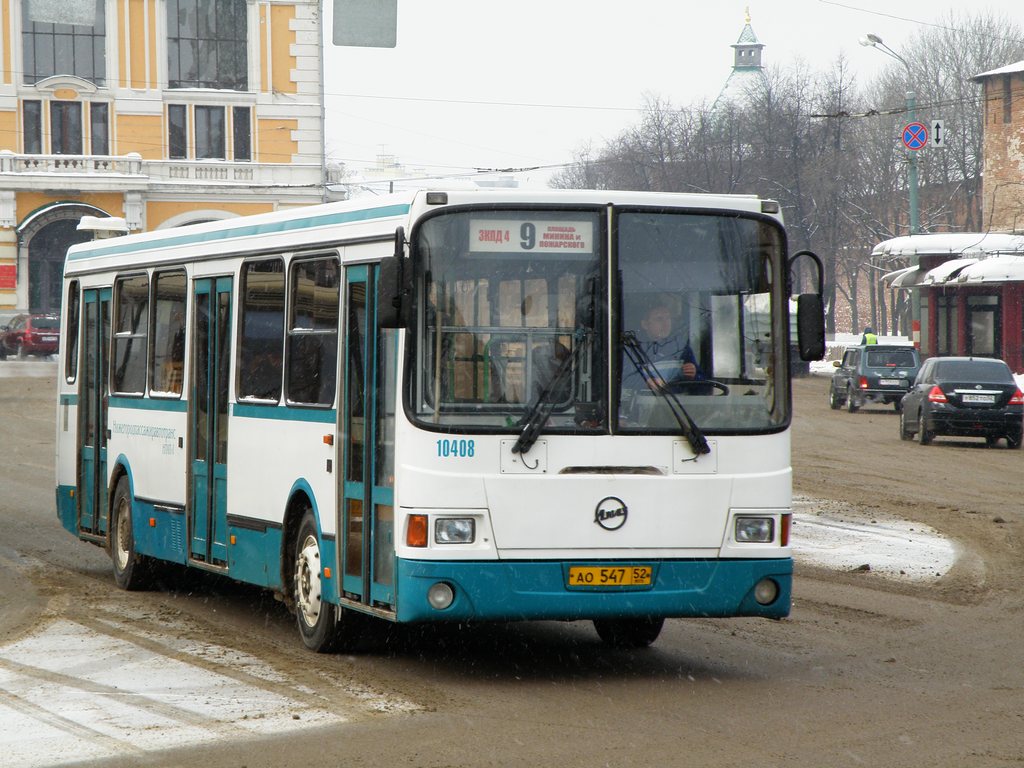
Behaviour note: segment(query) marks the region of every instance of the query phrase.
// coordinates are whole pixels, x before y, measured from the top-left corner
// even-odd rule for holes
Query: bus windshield
[[[621,297],[623,338],[641,354],[639,362],[629,352],[621,357],[621,384],[617,431],[674,429],[677,422],[666,402],[674,396],[704,432],[769,430],[788,422],[788,378],[783,364],[788,297],[781,296],[785,243],[779,226],[752,218],[696,212],[626,211],[616,217],[615,244]]]
[[[686,434],[690,420],[704,432],[762,431],[783,425],[788,420],[784,357],[786,301],[771,291],[781,291],[784,238],[778,225],[757,219],[695,211],[594,210],[490,209],[440,213],[424,221],[414,232],[412,252],[415,307],[407,383],[411,415],[425,426],[515,433],[542,425],[544,432],[644,432]]]
[[[597,429],[602,425],[597,410],[602,399],[606,371],[605,334],[600,333],[604,315],[597,305],[602,276],[602,227],[598,212],[562,211],[483,210],[435,216],[420,226],[413,253],[418,308],[411,387],[415,414],[427,423],[516,429],[541,400],[550,403],[549,428]]]

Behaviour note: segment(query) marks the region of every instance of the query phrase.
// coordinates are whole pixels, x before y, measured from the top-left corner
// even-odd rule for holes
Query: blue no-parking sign
[[[919,150],[928,145],[929,139],[928,128],[921,122],[908,123],[903,129],[902,134],[902,140],[905,146],[911,150]]]

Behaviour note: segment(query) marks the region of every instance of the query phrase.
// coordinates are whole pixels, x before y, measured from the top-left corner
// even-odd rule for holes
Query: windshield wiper
[[[627,331],[622,334],[622,343],[624,351],[645,382],[668,403],[670,409],[682,430],[696,456],[710,453],[710,448],[703,433],[674,393],[670,389],[637,339],[634,331]]]
[[[552,393],[561,391],[565,381],[578,361],[586,334],[581,326],[573,332],[573,351],[562,360],[554,374],[538,395],[537,399],[521,421],[522,431],[511,449],[512,453],[527,454],[541,434],[542,429],[555,405]]]

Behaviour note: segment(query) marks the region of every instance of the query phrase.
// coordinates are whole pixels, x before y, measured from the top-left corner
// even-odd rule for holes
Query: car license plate
[[[569,568],[567,586],[574,587],[607,587],[630,586],[650,586],[652,578],[652,566],[573,566]]]
[[[880,385],[885,386],[898,386],[902,383],[900,379],[890,379],[884,378],[880,380]]]
[[[966,393],[962,395],[963,402],[968,403],[989,404],[993,404],[995,401],[995,396],[988,394],[980,394]]]
[[[42,339],[43,342],[51,342],[56,341],[58,340],[56,336],[43,336]]]

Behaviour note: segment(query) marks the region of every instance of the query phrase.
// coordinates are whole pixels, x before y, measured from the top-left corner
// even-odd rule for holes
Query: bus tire
[[[150,571],[148,558],[137,553],[135,549],[132,516],[132,500],[127,477],[123,475],[116,484],[111,508],[110,551],[115,581],[119,588],[129,591],[138,591],[148,587]]]
[[[659,636],[664,624],[664,618],[644,617],[646,618],[616,619],[595,619],[593,623],[598,635],[604,643],[615,648],[630,649],[643,648],[652,644]]]
[[[318,653],[330,653],[341,649],[344,638],[343,618],[348,618],[341,607],[322,600],[321,580],[322,576],[321,556],[316,521],[312,509],[307,508],[302,518],[296,538],[294,588],[295,611],[300,634],[306,647]]]

